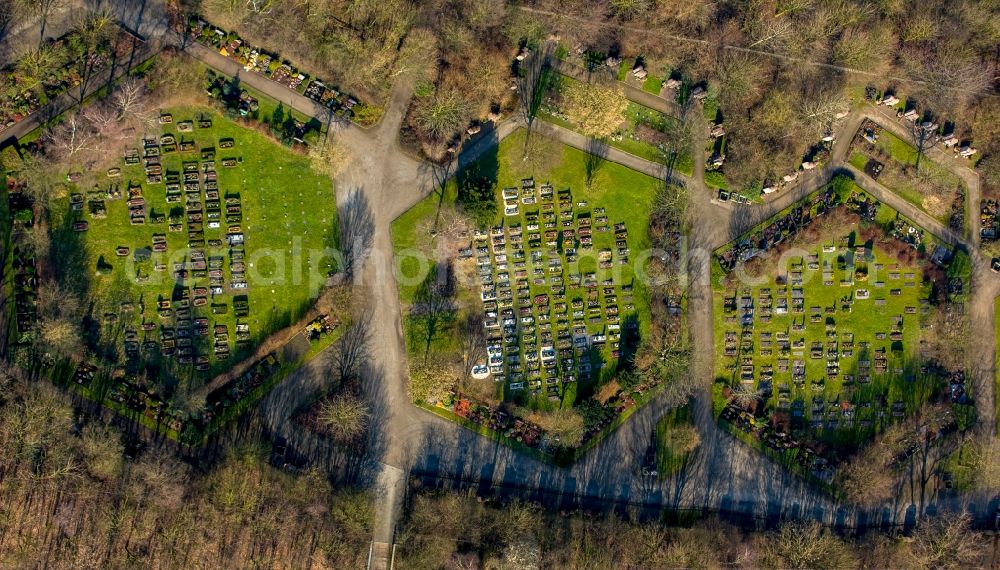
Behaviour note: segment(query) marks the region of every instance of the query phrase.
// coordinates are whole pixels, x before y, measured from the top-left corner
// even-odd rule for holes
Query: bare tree
[[[48,132],[45,136],[48,152],[58,162],[64,162],[77,159],[89,151],[94,151],[99,148],[97,133],[92,123],[86,119],[85,114],[81,112],[71,114]]]
[[[90,82],[99,66],[101,60],[99,56],[100,52],[111,40],[116,29],[115,18],[109,11],[103,10],[86,14],[73,31],[74,42],[78,43],[82,52],[74,63],[81,79],[78,86],[77,99],[80,104],[84,102]]]
[[[919,525],[913,534],[909,554],[913,568],[957,569],[971,567],[982,553],[982,543],[979,534],[971,529],[971,516],[964,512],[960,514],[943,514],[928,518]]]
[[[993,66],[983,64],[978,57],[956,50],[950,50],[932,57],[929,56],[912,66],[913,72],[923,80],[917,93],[921,100],[937,113],[951,113],[964,108],[982,94],[988,91],[994,80],[993,74],[994,70]]]
[[[776,534],[769,536],[766,555],[776,567],[801,568],[841,568],[852,567],[855,563],[855,558],[848,544],[816,521],[785,523]]]
[[[700,434],[694,426],[689,424],[680,424],[682,425],[672,426],[667,432],[666,437],[668,446],[673,453],[681,455],[692,453],[701,443]]]
[[[328,134],[323,141],[309,147],[309,158],[314,170],[334,178],[341,174],[346,167],[351,157],[350,150],[340,137]]]
[[[122,443],[118,432],[102,424],[92,423],[84,427],[82,431],[82,448],[84,459],[84,465],[91,474],[101,480],[108,481],[116,479],[121,473],[124,461]]]
[[[579,446],[582,442],[585,431],[585,425],[582,415],[577,411],[570,409],[561,409],[550,412],[546,411],[533,412],[528,418],[545,431],[547,436],[551,438],[555,445],[570,448]]]
[[[147,85],[144,81],[133,76],[129,76],[121,82],[115,90],[112,97],[113,104],[117,112],[118,119],[123,121],[133,119],[137,119],[145,123],[149,119],[147,105]]]
[[[830,130],[837,115],[849,110],[850,106],[841,89],[828,89],[811,96],[801,96],[797,103],[799,114],[803,123],[813,128],[814,132],[823,132]]]
[[[345,392],[333,396],[323,401],[320,405],[318,416],[318,420],[321,426],[334,439],[345,443],[353,441],[363,434],[368,425],[370,414],[369,406],[362,400],[353,394]]]
[[[423,357],[410,360],[409,389],[410,397],[416,402],[420,402],[433,404],[443,400],[456,384],[461,373],[455,364],[438,358],[431,358]]]
[[[1000,489],[1000,440],[993,437],[988,437],[972,446],[971,463],[975,477],[975,484],[977,488],[987,491]]]
[[[628,101],[621,86],[579,82],[572,82],[565,87],[560,94],[560,107],[570,121],[576,124],[582,134],[594,138],[607,138],[616,132],[624,122]]]
[[[750,13],[744,25],[744,31],[748,39],[752,40],[746,47],[753,48],[766,47],[782,51],[786,42],[794,32],[790,19],[781,14],[775,14],[766,10],[755,10]]]
[[[618,18],[625,21],[632,20],[640,16],[649,10],[655,4],[649,0],[610,0],[609,4],[613,15]]]
[[[842,490],[849,501],[864,505],[876,505],[881,504],[890,499],[898,486],[898,476],[889,468],[888,463],[892,456],[890,448],[885,442],[891,438],[887,433],[876,442],[872,443],[839,469],[838,474],[838,485]]]
[[[24,89],[41,91],[43,84],[55,70],[62,58],[59,48],[54,44],[42,44],[36,49],[26,53],[16,62],[15,69],[19,87]]]
[[[95,139],[93,146],[100,149],[102,154],[110,154],[117,145],[126,142],[126,125],[120,117],[117,110],[111,105],[102,103],[89,106],[79,113],[90,127],[94,135]]]
[[[749,409],[756,405],[762,397],[762,393],[759,389],[755,389],[742,383],[732,387],[731,400],[738,407]]]

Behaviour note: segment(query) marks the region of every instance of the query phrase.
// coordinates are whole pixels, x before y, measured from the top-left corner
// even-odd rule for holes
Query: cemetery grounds
[[[960,231],[965,222],[965,199],[967,190],[961,179],[946,168],[931,160],[926,154],[920,158],[919,172],[914,171],[918,153],[914,146],[870,119],[865,121],[854,135],[849,155],[849,162],[887,188],[944,224]]]
[[[626,119],[621,130],[607,142],[610,146],[650,161],[662,163],[669,149],[664,143],[671,139],[673,130],[681,128],[680,121],[676,118],[629,100],[625,113]],[[578,80],[547,69],[538,83],[546,89],[544,93],[537,114],[544,120],[571,130],[577,130],[577,126],[560,111],[557,104],[559,91],[567,85]],[[683,148],[677,157],[673,167],[689,177],[693,174],[693,159],[690,148]]]
[[[861,224],[895,227],[909,236],[921,235],[926,249],[934,250],[933,238],[883,204],[851,227],[831,223],[816,239],[795,241],[795,249],[780,261],[767,260],[759,278],[739,279],[737,270],[725,272],[719,258],[768,226],[801,208],[818,224],[819,210],[848,207],[824,205],[822,197],[828,191],[843,203],[860,198],[871,204],[876,202],[852,183],[831,185],[793,205],[717,251],[713,261],[713,291],[715,324],[716,383],[713,395],[715,414],[740,437],[823,481],[830,482],[829,464],[870,439],[891,422],[899,421],[929,400],[935,385],[918,364],[922,324],[936,308],[927,301],[931,289],[922,272],[926,259],[911,264],[901,263],[878,243],[883,237],[862,242]],[[727,403],[727,393],[741,384],[761,398],[756,414]]]
[[[490,365],[490,382],[494,383],[494,402],[506,402],[531,410],[567,409],[584,401],[613,379],[622,351],[632,350],[650,327],[648,294],[632,264],[649,245],[648,230],[650,206],[660,181],[613,163],[601,164],[589,188],[586,183],[587,153],[564,146],[555,147],[560,155],[545,159],[546,166],[527,170],[522,158],[526,132],[522,129],[501,141],[496,156],[486,156],[468,168],[496,171],[495,196],[497,211],[493,227],[464,232],[453,247],[446,248],[427,240],[427,232],[441,212],[456,205],[458,188],[455,182],[417,204],[393,223],[392,231],[399,275],[410,277],[420,271],[414,250],[440,261],[449,257],[460,278],[452,323],[428,339],[418,310],[413,312],[422,284],[400,278],[407,346],[411,361],[424,358],[461,359],[460,323],[468,317],[481,315],[487,326],[488,350],[481,364]],[[417,402],[482,433],[505,425],[495,410],[469,413],[468,407],[486,403],[466,400],[460,393],[440,402]],[[523,421],[514,432],[503,430],[515,443],[535,447],[541,434]],[[617,411],[588,429],[589,437],[611,424]],[[509,283],[509,303],[501,303],[507,289]]]
[[[325,250],[337,244],[337,221],[334,194],[329,178],[312,170],[308,159],[206,107],[179,107],[162,111],[159,128],[127,142],[125,154],[105,171],[69,174],[64,191],[50,207],[51,234],[74,266],[64,270],[80,272],[84,296],[92,307],[86,327],[97,334],[91,350],[108,364],[124,368],[125,384],[111,386],[111,396],[134,387],[129,380],[146,372],[153,378],[174,378],[182,388],[196,389],[251,355],[268,336],[304,318],[336,262]],[[278,366],[290,365],[318,352],[333,340],[338,315],[325,315],[305,331],[244,375],[276,375]],[[229,406],[248,391],[239,378],[208,395],[208,403]],[[93,364],[84,364],[75,379],[84,389],[94,375]],[[155,403],[155,394],[143,399]]]

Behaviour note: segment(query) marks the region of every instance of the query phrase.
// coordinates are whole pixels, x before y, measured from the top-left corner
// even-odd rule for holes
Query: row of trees
[[[67,403],[66,397],[44,383],[27,383],[0,373],[0,482],[4,489],[0,504],[7,517],[0,538],[0,565],[11,568],[32,566],[44,561],[55,567],[182,567],[197,559],[202,564],[232,567],[310,564],[320,568],[362,567],[366,555],[373,521],[371,498],[365,492],[334,488],[323,474],[313,470],[294,475],[267,465],[267,447],[252,442],[233,449],[220,463],[202,472],[177,459],[169,449],[152,449],[138,455],[119,431],[82,415]]]
[[[750,532],[716,520],[703,520],[683,528],[629,521],[613,515],[604,517],[544,512],[534,505],[515,502],[499,506],[465,494],[417,492],[413,497],[399,535],[397,558],[408,567],[491,568],[723,568],[943,568],[988,567],[995,554],[984,534],[971,529],[968,515],[942,515],[923,522],[908,536],[873,532],[862,536],[844,537],[815,522],[788,522],[773,530]]]

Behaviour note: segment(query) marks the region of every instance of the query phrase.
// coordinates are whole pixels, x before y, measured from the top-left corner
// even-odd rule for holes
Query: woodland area
[[[0,525],[0,567],[15,568],[43,566],[55,568],[189,567],[193,561],[215,567],[279,567],[356,568],[362,566],[371,535],[373,506],[366,492],[334,487],[321,472],[313,470],[293,474],[267,464],[269,445],[250,441],[228,451],[220,461],[206,469],[194,468],[165,449],[143,451],[116,429],[70,405],[67,397],[48,384],[16,380],[6,373],[0,374],[0,473],[2,521]]]
[[[403,135],[433,158],[468,126],[494,113],[510,112],[528,94],[511,89],[523,71],[514,57],[522,47],[537,51],[548,39],[557,40],[562,49],[583,49],[589,54],[642,57],[647,64],[708,88],[727,124],[727,177],[738,186],[773,178],[797,165],[838,114],[860,98],[867,85],[895,93],[925,115],[954,124],[957,137],[977,144],[982,172],[992,188],[1000,184],[999,100],[994,96],[1000,27],[996,4],[988,1],[924,2],[901,0],[760,0],[740,1],[610,0],[603,2],[568,0],[502,4],[489,0],[368,2],[346,0],[234,2],[227,0],[185,0],[185,8],[206,14],[212,22],[235,30],[257,43],[341,80],[344,86],[384,102],[394,78],[405,77],[414,83],[415,94]]]
[[[458,493],[441,493],[417,489],[413,494],[398,540],[397,560],[408,568],[563,568],[567,569],[624,568],[990,568],[996,563],[996,554],[986,534],[970,529],[968,517],[945,515],[930,519],[907,536],[874,531],[860,536],[842,536],[814,522],[789,522],[772,529],[749,531],[716,519],[702,519],[671,527],[658,522],[639,523],[627,517],[545,512],[531,504],[515,502],[501,505]]]
[[[525,15],[545,19],[562,33],[561,44],[586,46],[588,50],[626,56],[640,55],[692,83],[703,82],[716,97],[730,137],[727,146],[727,176],[738,186],[774,177],[799,163],[811,144],[822,137],[836,115],[848,109],[868,85],[894,92],[931,118],[954,123],[957,137],[973,140],[984,157],[981,167],[993,186],[998,182],[995,166],[998,138],[995,131],[1000,102],[994,95],[1000,26],[995,2],[909,2],[901,0],[867,1],[756,0],[743,2],[612,0],[604,5],[603,18],[596,17],[593,2],[540,3],[536,8],[560,13],[550,17],[537,10]]]
[[[569,0],[502,3],[491,0],[310,0],[170,0],[166,6],[182,32],[186,14],[196,14],[304,67],[305,72],[327,77],[377,107],[386,103],[391,86],[400,79],[415,90],[402,135],[404,142],[437,159],[471,125],[512,112],[518,106],[532,113],[534,87],[523,80],[533,76],[522,56],[536,52],[547,59],[573,49],[591,61],[608,57],[640,57],[649,69],[706,89],[721,113],[712,119],[726,122],[726,176],[737,188],[774,179],[798,165],[838,115],[863,97],[866,86],[894,94],[925,117],[950,127],[958,138],[976,145],[978,165],[990,189],[1000,187],[1000,100],[995,95],[1000,36],[998,6],[989,0],[918,2],[914,0],[729,0],[716,2],[708,0]],[[0,10],[0,35],[61,3],[17,1]],[[43,63],[46,49],[27,61]]]

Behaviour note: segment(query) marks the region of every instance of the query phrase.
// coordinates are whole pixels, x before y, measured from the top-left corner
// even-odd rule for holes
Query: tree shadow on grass
[[[475,221],[479,227],[487,227],[493,224],[498,214],[498,205],[496,195],[499,173],[499,142],[494,131],[493,140],[488,147],[481,148],[478,153],[475,161],[462,166],[456,175],[457,191],[456,201]],[[443,186],[442,188],[442,202],[445,198]]]
[[[441,334],[452,326],[456,317],[456,310],[454,301],[455,285],[454,267],[448,262],[440,262],[433,265],[416,293],[410,315],[411,329],[423,345],[425,355],[429,354],[433,343]]]
[[[591,188],[593,181],[597,174],[603,167],[606,163],[609,152],[609,145],[605,141],[594,138],[588,139],[585,162],[585,178],[588,189]]]

